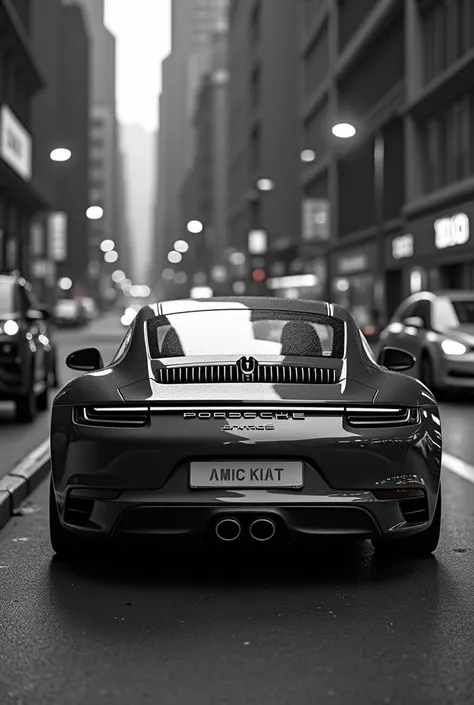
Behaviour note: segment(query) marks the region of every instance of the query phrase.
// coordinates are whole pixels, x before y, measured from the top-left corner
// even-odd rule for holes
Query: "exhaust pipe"
[[[238,539],[241,534],[242,530],[241,524],[236,519],[232,518],[226,518],[218,521],[215,527],[215,531],[216,535],[220,540],[230,542]]]
[[[255,541],[263,542],[269,540],[273,538],[276,532],[276,528],[275,524],[272,519],[264,518],[260,518],[252,522],[249,529],[250,535]]]

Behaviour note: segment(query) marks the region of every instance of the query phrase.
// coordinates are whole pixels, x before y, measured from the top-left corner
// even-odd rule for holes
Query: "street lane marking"
[[[473,483],[474,483],[474,467],[461,459],[443,451],[442,456],[442,464],[447,470],[456,474]]]

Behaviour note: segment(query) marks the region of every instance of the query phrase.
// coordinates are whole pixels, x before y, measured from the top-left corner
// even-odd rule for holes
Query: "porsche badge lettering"
[[[220,430],[223,431],[271,431],[275,430],[275,426],[273,424],[257,425],[233,425],[227,424],[222,426]]]
[[[275,420],[287,420],[291,419],[296,420],[305,420],[305,414],[302,412],[267,412],[263,411],[259,412],[242,412],[234,411],[232,412],[220,411],[214,412],[183,412],[183,419],[202,419],[206,420],[213,419],[223,419],[227,420],[234,419],[252,419]]]

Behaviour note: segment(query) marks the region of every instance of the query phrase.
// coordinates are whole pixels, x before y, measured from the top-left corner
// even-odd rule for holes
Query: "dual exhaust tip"
[[[236,540],[242,535],[242,525],[236,518],[225,518],[218,521],[215,527],[216,536],[222,541],[231,542]],[[252,539],[259,542],[264,542],[273,538],[276,532],[276,527],[274,521],[268,518],[259,518],[251,522],[249,529],[249,533]]]

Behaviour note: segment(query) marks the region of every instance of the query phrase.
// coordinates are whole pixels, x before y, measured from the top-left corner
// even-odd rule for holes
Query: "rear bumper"
[[[308,535],[343,535],[364,537],[391,536],[417,532],[427,527],[433,517],[440,484],[441,439],[436,407],[427,407],[421,414],[423,421],[417,426],[393,428],[349,429],[341,415],[308,417],[303,420],[274,420],[275,431],[254,430],[264,425],[247,426],[245,431],[231,432],[222,431],[222,420],[184,421],[177,415],[158,414],[145,426],[138,428],[93,428],[72,422],[72,407],[54,407],[51,440],[53,478],[60,519],[71,532],[92,537],[149,536],[202,541],[211,532],[217,517],[242,515],[246,523],[251,517],[275,515],[282,527],[281,534],[291,538]],[[190,461],[205,460],[300,460],[303,464],[303,487],[299,489],[191,489],[190,484]],[[381,492],[406,489],[422,491],[424,499],[409,517],[408,499],[382,499]]]

